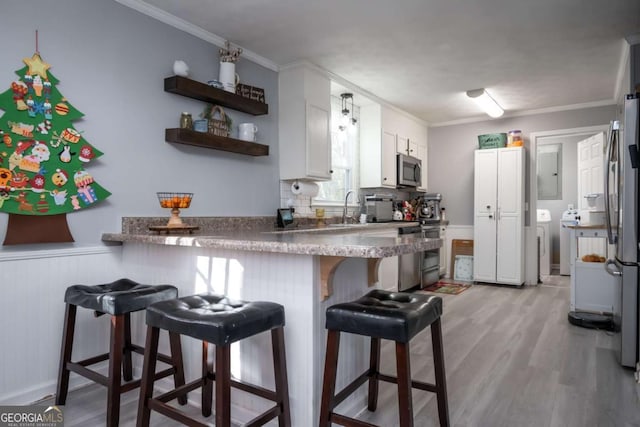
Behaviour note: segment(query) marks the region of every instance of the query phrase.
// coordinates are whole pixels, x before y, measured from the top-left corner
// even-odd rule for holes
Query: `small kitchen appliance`
[[[439,223],[441,219],[440,217],[441,213],[440,203],[442,199],[442,195],[439,193],[427,193],[423,198],[423,202],[419,212],[419,218],[421,223],[425,224],[429,223],[430,224]]]
[[[367,216],[367,222],[389,222],[393,220],[393,200],[392,196],[382,195],[377,195],[373,195],[365,196],[365,212]]]

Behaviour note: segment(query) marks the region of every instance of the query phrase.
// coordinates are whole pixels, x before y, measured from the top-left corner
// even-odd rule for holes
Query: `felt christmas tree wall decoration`
[[[50,67],[37,52],[32,57],[22,60],[27,65],[16,72],[18,77],[0,97],[0,107],[4,112],[0,118],[0,211],[10,214],[5,244],[14,243],[62,241],[72,241],[66,222],[65,214],[90,207],[107,198],[111,194],[96,182],[94,178],[84,167],[103,154],[89,143],[80,131],[74,129],[73,122],[84,116],[57,89],[58,81],[50,71]],[[62,233],[61,237],[54,237],[51,233]]]

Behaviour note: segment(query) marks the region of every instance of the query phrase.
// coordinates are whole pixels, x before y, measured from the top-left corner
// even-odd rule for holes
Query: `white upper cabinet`
[[[330,95],[330,80],[324,75],[313,69],[303,66],[296,66],[279,71],[279,143],[280,179],[302,179],[318,181],[331,180],[331,154],[330,131],[331,104]]]
[[[422,177],[423,185],[417,189],[421,191],[426,191],[427,165],[426,161],[427,145],[427,129],[425,125],[409,118],[405,115],[394,110],[377,104],[373,104],[360,107],[360,128],[361,132],[360,149],[360,186],[364,188],[386,187],[395,188],[397,184],[397,166],[396,154],[403,154],[420,158],[422,162]]]

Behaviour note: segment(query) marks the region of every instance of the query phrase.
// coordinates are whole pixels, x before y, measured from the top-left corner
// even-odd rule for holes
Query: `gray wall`
[[[559,264],[560,260],[560,220],[564,211],[567,210],[568,204],[572,204],[577,208],[577,142],[585,139],[589,136],[582,135],[580,136],[570,136],[538,138],[538,147],[547,144],[562,144],[562,199],[558,200],[537,200],[537,209],[548,209],[551,214],[551,221],[550,228],[552,243],[552,264]]]
[[[206,104],[202,102],[163,92],[163,79],[173,74],[172,65],[175,59],[182,59],[189,65],[193,79],[205,82],[218,76],[218,47],[173,28],[113,1],[95,0],[61,0],[54,2],[26,0],[3,2],[2,57],[0,64],[0,90],[5,91],[16,78],[15,71],[23,67],[22,59],[31,56],[35,50],[35,29],[39,29],[39,49],[43,59],[52,65],[51,71],[60,81],[57,87],[70,103],[86,115],[74,124],[90,143],[106,154],[86,167],[101,185],[113,193],[109,199],[92,208],[67,215],[68,221],[76,241],[84,243],[100,242],[101,232],[120,231],[120,217],[126,216],[169,216],[168,210],[159,207],[156,191],[185,191],[195,193],[191,208],[182,213],[187,216],[247,216],[272,214],[279,204],[277,106],[277,73],[243,59],[237,63],[237,72],[244,83],[264,88],[269,107],[269,115],[255,117],[229,109],[225,111],[233,118],[236,135],[238,122],[254,122],[259,128],[258,141],[271,147],[269,156],[257,158],[208,149],[165,143],[164,128],[178,127],[180,112],[189,110],[196,119]],[[7,216],[0,216],[0,239],[4,238]]]
[[[491,133],[506,132],[512,129],[522,130],[528,152],[529,136],[532,132],[538,132],[608,124],[616,115],[616,106],[607,106],[594,108],[490,120],[450,126],[430,127],[428,131],[428,174],[429,192],[440,192],[443,196],[442,206],[446,207],[447,217],[452,225],[473,225],[473,215],[474,151],[478,148],[477,135]],[[528,201],[529,181],[527,176],[526,185]],[[529,161],[529,153],[527,153],[527,164]],[[529,165],[526,172],[529,174]]]

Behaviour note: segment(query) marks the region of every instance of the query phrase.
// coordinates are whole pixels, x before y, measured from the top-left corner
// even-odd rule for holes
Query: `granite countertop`
[[[110,242],[154,244],[172,246],[202,247],[245,251],[368,258],[377,258],[388,257],[440,248],[442,244],[441,239],[424,239],[411,236],[395,237],[384,237],[368,236],[367,231],[393,230],[403,226],[418,225],[414,222],[402,222],[367,224],[355,224],[346,227],[338,226],[316,227],[311,223],[292,230],[276,230],[273,226],[273,219],[267,217],[231,218],[209,218],[202,217],[184,219],[187,224],[200,226],[202,231],[192,234],[179,234],[161,235],[147,231],[148,225],[155,225],[157,218],[123,218],[123,233],[103,233],[102,241]],[[166,222],[166,217],[159,220]]]

